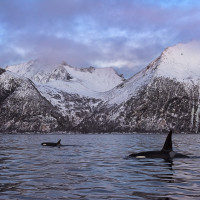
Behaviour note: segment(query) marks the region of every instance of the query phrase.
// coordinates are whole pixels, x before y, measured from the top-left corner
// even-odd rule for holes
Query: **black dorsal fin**
[[[59,143],[60,145],[61,139],[57,142],[58,145]]]
[[[173,151],[172,144],[172,131],[171,129],[165,141],[164,145],[162,149],[162,151]]]

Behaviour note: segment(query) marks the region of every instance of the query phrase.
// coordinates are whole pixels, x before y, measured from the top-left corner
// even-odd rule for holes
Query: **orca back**
[[[129,155],[130,157],[141,158],[162,158],[168,161],[168,160],[172,160],[174,158],[189,158],[189,156],[181,154],[182,153],[177,153],[173,151],[172,142],[172,131],[171,129],[167,136],[165,142],[161,151],[149,151],[137,153],[133,153]]]
[[[167,151],[168,152],[173,151],[172,142],[172,131],[171,129],[165,141],[164,145],[162,149],[162,151]]]
[[[61,146],[60,141],[61,143],[61,138],[57,143],[49,142],[45,142],[40,145],[47,146],[59,146],[60,147]]]
[[[57,142],[57,145],[60,145],[61,139]]]

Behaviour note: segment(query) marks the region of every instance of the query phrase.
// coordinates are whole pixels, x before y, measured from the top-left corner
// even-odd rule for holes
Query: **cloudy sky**
[[[120,73],[124,73],[126,77],[132,75],[153,60],[167,47],[177,43],[200,39],[200,0],[112,0],[0,0],[0,66],[4,66],[12,64],[16,64],[39,58],[51,63],[65,61],[73,66],[80,67],[94,66],[95,67],[116,67]]]

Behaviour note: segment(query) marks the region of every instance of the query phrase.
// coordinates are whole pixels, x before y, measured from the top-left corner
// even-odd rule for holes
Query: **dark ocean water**
[[[106,134],[104,135],[0,135],[0,199],[21,199],[28,200],[35,199],[39,200],[54,199],[82,199],[86,200],[107,199],[172,199],[200,199],[200,135],[173,135],[174,145],[174,150],[190,155],[192,158],[184,158],[174,159],[173,162],[168,162],[161,159],[127,159],[126,156],[133,152],[137,152],[147,150],[156,150],[161,149],[167,135],[140,134],[128,135],[110,135]],[[75,146],[49,147],[44,147],[39,144],[47,141],[51,142],[59,140],[60,138],[62,144]]]

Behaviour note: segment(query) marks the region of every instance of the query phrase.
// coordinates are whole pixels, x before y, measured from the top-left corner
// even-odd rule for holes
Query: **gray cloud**
[[[65,59],[69,64],[79,67],[93,65],[97,67],[103,67],[110,66],[118,68],[123,72],[131,71],[135,72],[146,65],[155,58],[168,46],[181,42],[186,42],[190,40],[200,40],[200,15],[199,13],[200,3],[194,0],[188,1],[174,1],[130,0],[75,0],[71,1],[55,0],[0,0],[0,46],[1,50],[0,59],[0,65],[5,66],[12,63],[14,64],[36,58],[42,58],[54,62],[60,62]]]

